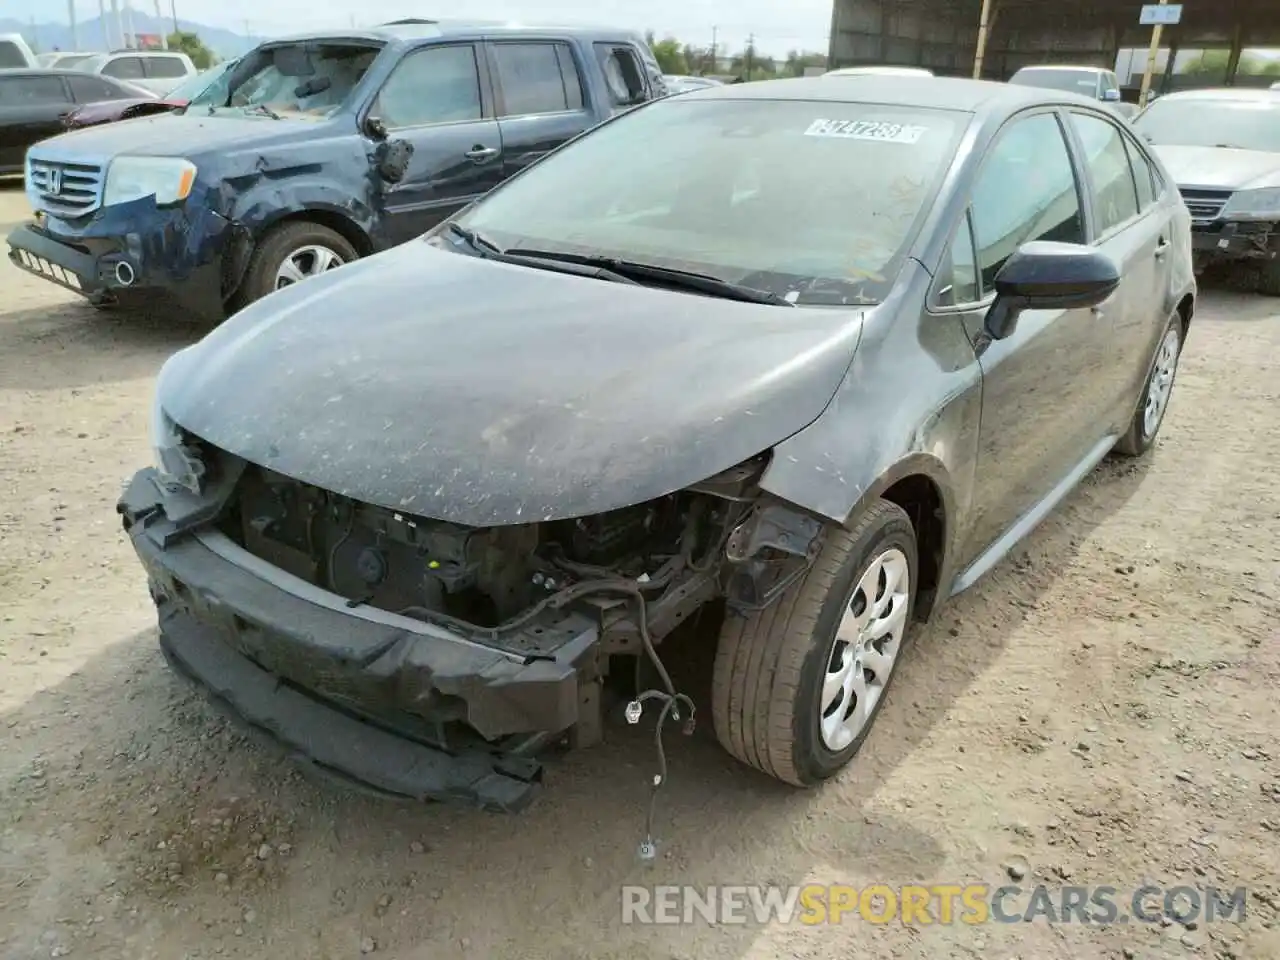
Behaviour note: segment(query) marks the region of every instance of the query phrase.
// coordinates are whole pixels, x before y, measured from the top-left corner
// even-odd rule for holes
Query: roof
[[[741,99],[819,101],[843,103],[873,103],[891,105],[924,107],[973,113],[985,111],[1008,112],[1043,103],[1073,103],[1098,107],[1096,100],[1064,91],[986,81],[944,77],[863,74],[774,80],[701,89],[682,94],[681,101],[700,99]]]
[[[1096,74],[1097,73],[1112,72],[1108,68],[1096,66],[1060,64],[1040,64],[1021,67],[1017,72],[1043,71],[1076,72]]]
[[[271,38],[266,43],[276,43],[302,40],[361,41],[376,43],[408,42],[456,36],[493,35],[511,34],[518,35],[549,31],[569,36],[601,36],[616,37],[638,35],[635,31],[614,26],[566,25],[552,23],[499,20],[408,19],[390,22],[370,28],[311,31]]]
[[[1158,101],[1183,100],[1231,100],[1256,102],[1260,101],[1280,104],[1280,90],[1257,88],[1225,87],[1179,91],[1159,96]]]

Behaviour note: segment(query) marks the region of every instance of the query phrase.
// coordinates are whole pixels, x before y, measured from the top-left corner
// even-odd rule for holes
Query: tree
[[[195,32],[178,31],[169,35],[167,41],[169,49],[178,51],[188,55],[198,70],[209,69],[216,61],[216,56],[202,41]]]
[[[665,74],[684,75],[690,73],[690,65],[686,58],[684,48],[677,39],[669,36],[660,41],[655,41],[654,35],[652,30],[645,35],[649,45],[659,65]]]
[[[796,77],[801,77],[805,75],[805,70],[809,68],[818,68],[825,69],[827,65],[827,58],[825,54],[816,52],[789,50],[780,71],[787,76]]]

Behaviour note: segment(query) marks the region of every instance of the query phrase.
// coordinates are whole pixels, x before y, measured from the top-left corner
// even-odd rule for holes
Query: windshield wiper
[[[709,275],[623,259],[528,249],[513,249],[506,254],[545,260],[558,261],[609,270],[639,280],[648,280],[717,297],[745,302],[792,307],[796,305],[777,294],[745,285],[723,280]]]
[[[1214,144],[1214,147],[1220,149],[1249,149],[1238,144],[1224,143],[1220,143],[1218,144]]]
[[[534,255],[526,255],[524,251],[505,251],[480,233],[450,222],[447,228],[468,243],[481,257],[515,265],[534,267],[626,284],[636,284],[637,280],[602,266]]]
[[[279,114],[274,111],[265,103],[249,105],[244,107],[245,113],[256,113],[268,116],[274,120],[279,120],[283,119]]]

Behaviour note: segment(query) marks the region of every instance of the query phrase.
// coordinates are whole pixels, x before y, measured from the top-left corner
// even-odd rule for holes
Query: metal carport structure
[[[1050,62],[1088,64],[1114,68],[1121,49],[1139,48],[1145,51],[1151,40],[1151,28],[1138,24],[1142,0],[991,0],[982,74],[987,79],[1006,79],[1021,66]],[[831,67],[876,63],[912,64],[928,67],[940,74],[972,76],[977,48],[983,0],[835,0],[831,22],[829,58]],[[1275,0],[1183,0],[1180,24],[1163,27],[1162,73],[1171,73],[1179,49],[1210,48],[1228,51],[1224,82],[1234,81],[1242,50],[1251,47],[1280,47],[1280,3]],[[1154,85],[1158,89],[1165,85],[1158,75]],[[1139,75],[1145,65],[1145,58],[1137,67]]]

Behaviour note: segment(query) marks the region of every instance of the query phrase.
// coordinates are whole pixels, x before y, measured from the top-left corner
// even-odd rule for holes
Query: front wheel
[[[1170,319],[1156,351],[1156,355],[1134,416],[1127,431],[1116,444],[1115,451],[1123,456],[1136,457],[1145,454],[1154,444],[1163,421],[1172,392],[1182,345],[1182,324],[1180,315],[1176,313]]]
[[[307,221],[290,221],[273,228],[259,241],[233,305],[236,309],[278,290],[320,275],[357,259],[358,253],[349,241],[330,228]]]
[[[882,705],[909,633],[916,586],[917,552],[914,530],[907,514],[892,502],[876,501],[850,529],[832,529],[822,551],[806,575],[766,609],[745,617],[729,614],[720,635],[713,675],[713,721],[720,744],[737,759],[784,782],[803,787],[819,784],[846,766],[862,746]]]

